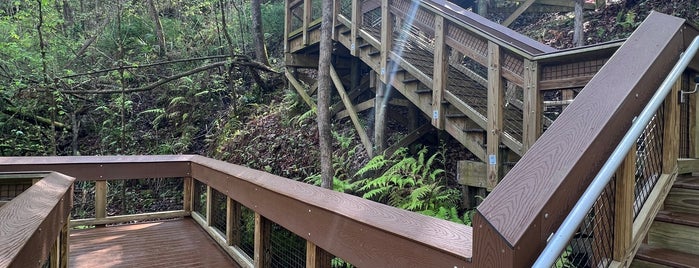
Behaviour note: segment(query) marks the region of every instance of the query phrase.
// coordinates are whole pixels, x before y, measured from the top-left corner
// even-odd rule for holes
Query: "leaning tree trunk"
[[[261,7],[260,0],[250,0],[251,9],[253,40],[255,48],[256,57],[257,61],[269,66],[269,62],[267,54],[262,23]]]
[[[153,1],[154,0],[147,0],[147,5],[149,13],[153,21],[156,35],[159,46],[159,57],[163,58],[165,56],[166,52],[165,39],[163,30],[161,22],[159,18],[159,14]]]
[[[575,15],[574,24],[574,33],[573,42],[574,46],[578,47],[584,45],[584,41],[583,22],[584,19],[583,14],[583,10],[584,0],[575,0],[575,4],[574,17]]]
[[[321,187],[329,189],[333,189],[333,179],[334,173],[332,163],[332,145],[330,123],[330,113],[329,108],[331,85],[330,71],[331,63],[332,44],[331,40],[332,10],[333,0],[322,0],[322,15],[318,72],[318,94],[317,115],[319,135],[321,174],[322,182]]]
[[[488,8],[488,4],[489,0],[478,0],[478,14],[482,16],[487,18]]]

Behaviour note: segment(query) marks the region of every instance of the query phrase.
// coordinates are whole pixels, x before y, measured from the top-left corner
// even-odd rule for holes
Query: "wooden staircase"
[[[641,246],[631,267],[699,267],[699,177],[691,174],[679,175],[665,201],[664,210],[660,211],[647,235],[646,241]]]

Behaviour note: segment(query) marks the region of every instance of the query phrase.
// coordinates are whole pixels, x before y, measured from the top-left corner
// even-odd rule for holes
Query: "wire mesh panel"
[[[183,208],[183,178],[157,178],[155,179],[135,179],[112,181],[108,181],[107,208],[107,212],[109,216],[157,212],[164,211],[179,210]]]
[[[317,19],[321,18],[322,14],[322,0],[305,0],[307,1],[311,1],[312,10],[311,11],[311,20],[313,21]]]
[[[362,15],[362,22],[361,27],[369,32],[373,36],[378,39],[380,39],[381,19],[381,10],[380,5],[379,7],[369,10]]]
[[[302,27],[303,25],[303,4],[301,1],[301,3],[293,7],[292,6],[290,12],[291,20],[291,30],[292,32]]]
[[[503,128],[507,134],[515,140],[520,142],[522,141],[523,121],[523,89],[510,81],[506,81],[504,89],[505,104],[503,118]]]
[[[634,210],[634,218],[637,216],[658,180],[662,172],[662,159],[663,145],[662,141],[663,135],[663,108],[661,107],[645,128],[643,132],[637,141],[635,181],[635,196],[633,208]]]
[[[78,219],[95,218],[95,181],[77,181],[74,183],[73,196],[73,205],[71,213],[71,219]]]
[[[19,182],[21,181],[14,181],[12,182],[0,182],[0,201],[9,201],[16,197],[23,192],[31,187],[32,185],[31,181]]]
[[[341,4],[340,11],[340,15],[344,16],[347,19],[351,21],[352,17],[351,15],[352,9],[352,0],[340,0],[340,6]]]
[[[272,222],[271,235],[271,267],[286,268],[293,268],[295,267],[302,268],[306,266],[306,240],[289,231],[281,226],[280,226]]]
[[[250,209],[242,205],[241,204],[240,233],[240,245],[238,245],[241,250],[251,258],[254,256],[254,229],[255,225],[254,216],[254,212]]]
[[[614,201],[615,191],[614,187],[615,183],[613,178],[603,191],[581,224],[568,245],[553,266],[557,268],[568,267],[609,267],[613,256]]]
[[[212,226],[217,229],[224,234],[226,233],[227,209],[227,196],[220,192],[216,190],[212,190],[212,209],[211,207]]]
[[[548,65],[542,66],[541,76],[541,80],[550,80],[561,79],[585,76],[592,76],[597,73],[602,66],[606,63],[607,59],[595,59],[591,60],[552,65]]]
[[[193,211],[197,212],[204,217],[206,217],[207,188],[205,184],[197,180],[194,180],[193,195]]]

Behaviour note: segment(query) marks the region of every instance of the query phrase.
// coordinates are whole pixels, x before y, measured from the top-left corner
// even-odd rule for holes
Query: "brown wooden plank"
[[[695,268],[699,262],[699,256],[692,254],[685,253],[663,248],[643,244],[640,248],[635,259],[651,263],[649,267],[667,267],[667,266],[679,268]],[[641,267],[640,265],[632,266],[633,267]]]
[[[692,227],[699,228],[699,214],[693,213],[678,212],[668,211],[660,211],[656,216],[655,220],[660,222],[664,222],[683,225]]]
[[[254,268],[265,268],[270,267],[271,263],[271,233],[272,223],[258,213],[255,213],[254,219],[255,223],[254,234]]]
[[[100,180],[95,182],[95,218],[99,219],[103,219],[106,217],[107,199],[107,184],[105,180]]]
[[[663,137],[662,144],[663,142],[662,163],[662,172],[666,174],[671,174],[677,172],[677,162],[679,155],[679,148],[680,118],[679,93],[682,89],[682,79],[678,79],[665,99],[663,107],[664,111],[663,114],[664,118]]]
[[[555,231],[577,199],[582,193],[595,173],[615,147],[632,121],[664,79],[664,75],[649,75],[669,72],[685,45],[680,31],[684,26],[684,20],[653,12],[600,71],[606,74],[594,77],[571,104],[529,150],[490,195],[477,209],[505,240],[518,251],[541,249],[551,233]],[[521,265],[530,265],[536,256],[517,252],[514,256]],[[632,73],[628,72],[629,66],[638,66],[641,70]],[[474,241],[478,246],[485,242]]]
[[[613,231],[614,235],[613,246],[613,256],[614,260],[622,262],[626,261],[625,258],[630,255],[631,251],[633,224],[634,219],[633,210],[633,206],[635,199],[634,190],[635,186],[636,152],[634,145],[617,171],[615,178],[614,205],[613,215],[614,223]]]
[[[693,176],[679,176],[676,181],[675,186],[677,188],[683,188],[688,189],[699,190],[699,177]]]
[[[500,74],[501,68],[500,47],[492,42],[488,42],[488,83],[487,134],[487,162],[488,166],[487,171],[487,187],[490,191],[496,186],[500,179],[500,169],[502,162],[500,158],[500,139],[503,128],[503,113],[504,97],[503,82]]]
[[[372,144],[359,120],[358,114],[353,105],[352,102],[344,88],[339,76],[335,70],[335,69],[331,64],[330,69],[330,75],[335,87],[341,98],[346,108],[350,115],[351,120],[353,124],[359,135],[361,141],[367,151],[369,156],[373,156],[373,148]]]
[[[524,64],[525,68],[524,73],[524,89],[523,104],[523,128],[522,151],[524,153],[535,143],[543,131],[542,120],[542,103],[543,95],[537,90],[539,83],[539,72],[538,63],[530,60],[525,60]]]
[[[306,268],[328,268],[332,267],[331,265],[331,261],[334,257],[326,251],[319,247],[315,245],[311,242],[307,241],[306,246]]]
[[[70,260],[70,267],[80,268],[121,267],[239,267],[199,226],[190,219],[177,220],[89,229],[75,230],[71,231]]]
[[[51,173],[0,209],[0,267],[38,267],[48,258],[55,243],[56,239],[59,235],[69,216],[72,197],[72,184],[75,179],[58,173]]]

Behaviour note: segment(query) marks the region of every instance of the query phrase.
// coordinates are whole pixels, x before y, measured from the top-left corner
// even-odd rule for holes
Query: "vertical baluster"
[[[254,268],[261,268],[270,267],[271,261],[270,247],[271,235],[271,225],[272,223],[261,215],[255,212],[255,222],[254,245]]]
[[[635,184],[636,156],[636,146],[633,146],[616,173],[615,188],[614,228],[613,258],[616,261],[623,261],[631,252],[632,235],[634,218],[633,215],[633,206],[635,198],[634,194]]]
[[[362,17],[361,8],[361,0],[352,0],[351,27],[351,40],[350,51],[351,55],[356,56],[358,55],[358,30],[361,25],[361,15]]]
[[[183,210],[190,213],[192,212],[193,204],[193,179],[190,177],[185,177],[183,180]]]
[[[95,182],[95,218],[98,220],[106,218],[106,209],[107,203],[106,205],[107,191],[107,184],[106,180],[100,180]]]
[[[303,35],[302,37],[303,45],[308,45],[309,43],[309,35],[308,31],[309,25],[312,19],[312,0],[304,0],[303,3],[304,7],[303,8],[303,25],[302,27]],[[320,0],[314,0],[317,1],[322,1]]]
[[[307,240],[306,243],[306,268],[331,268],[331,262],[333,258],[332,254],[329,253],[311,242]]]
[[[240,245],[241,241],[241,228],[240,224],[242,215],[242,209],[240,204],[234,200],[227,196],[226,231],[226,240],[229,246]]]
[[[206,190],[206,222],[207,226],[212,226],[213,222],[213,218],[212,214],[213,208],[212,210],[213,202],[213,190],[211,186],[207,185]]]
[[[488,164],[487,175],[488,189],[492,190],[499,181],[501,161],[499,149],[500,139],[500,133],[502,132],[503,118],[503,102],[504,96],[502,79],[501,75],[500,54],[500,47],[491,41],[488,41],[488,100],[487,123],[487,157]]]
[[[679,113],[680,115],[679,107],[678,93],[681,89],[682,79],[678,79],[678,80],[673,87],[671,92],[667,95],[662,109],[664,109],[664,127],[663,140],[662,173],[666,174],[670,174],[674,173],[677,167],[677,159],[679,155],[679,135],[680,131],[679,126]]]
[[[448,63],[447,59],[448,55],[448,48],[445,43],[445,38],[446,24],[443,17],[437,14],[435,15],[434,62],[433,80],[432,99],[432,125],[441,130],[444,129],[444,120],[445,122],[444,108],[442,103],[444,99],[444,92],[447,85],[448,67]]]

